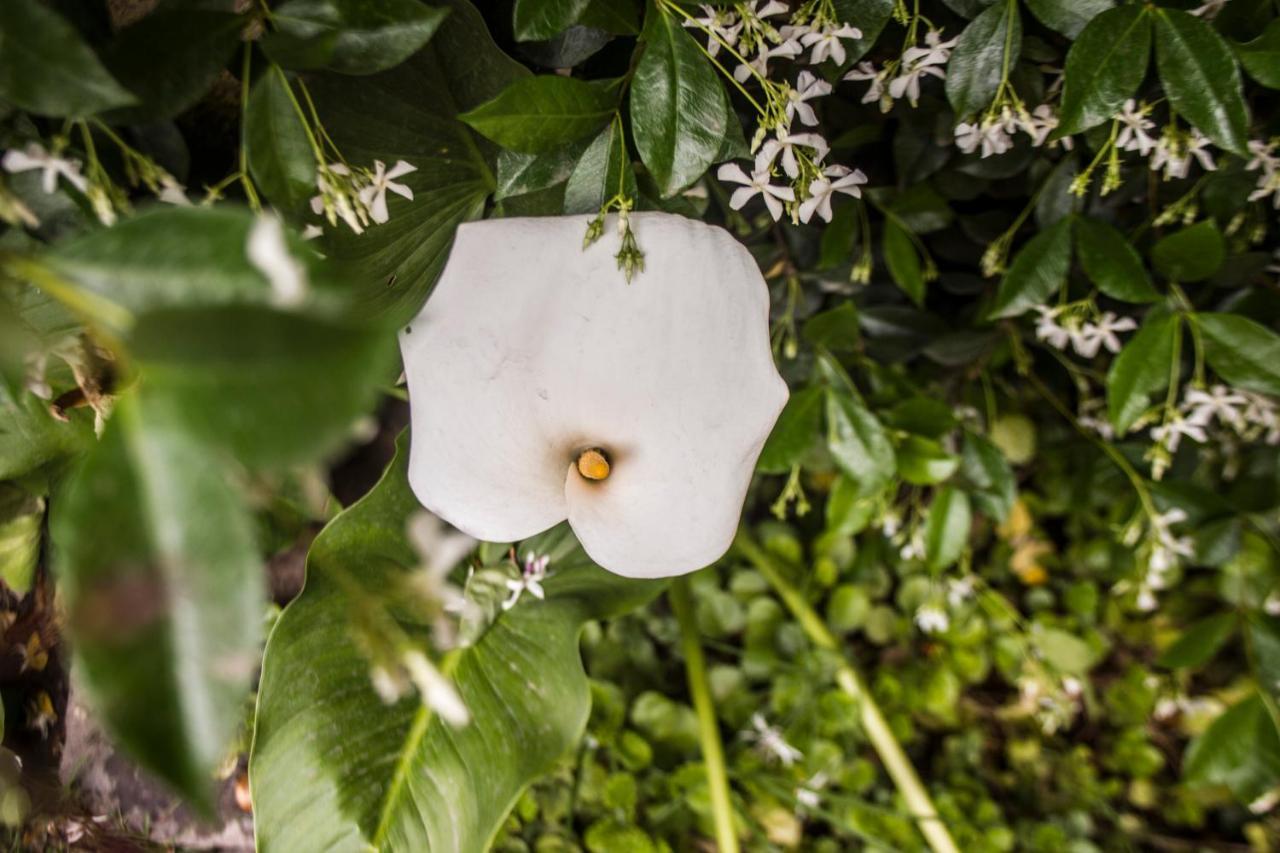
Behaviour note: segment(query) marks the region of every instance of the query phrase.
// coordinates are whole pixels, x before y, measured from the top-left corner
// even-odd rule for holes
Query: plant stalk
[[[724,757],[691,595],[687,576],[674,580],[668,591],[668,596],[679,625],[688,683],[699,725],[699,739],[706,771],[718,850],[722,853],[738,853],[739,849]]]
[[[836,638],[800,592],[783,577],[772,557],[761,548],[744,529],[740,529],[734,541],[734,548],[765,576],[815,645],[840,654],[841,663],[836,676],[837,684],[857,702],[863,728],[904,800],[920,831],[934,853],[958,853],[958,849],[909,759],[893,734],[871,694],[866,689],[859,674],[840,651]]]

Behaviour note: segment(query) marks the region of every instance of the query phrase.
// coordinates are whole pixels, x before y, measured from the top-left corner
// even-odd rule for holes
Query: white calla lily
[[[410,485],[424,506],[471,536],[497,542],[522,540],[567,519],[587,552],[601,566],[628,577],[665,577],[700,569],[722,556],[733,539],[756,459],[789,394],[771,358],[767,288],[750,253],[724,230],[675,215],[637,212],[629,221],[646,260],[645,272],[628,285],[605,238],[582,250],[582,217],[504,219],[461,225],[447,267],[421,314],[400,334],[411,407]]]

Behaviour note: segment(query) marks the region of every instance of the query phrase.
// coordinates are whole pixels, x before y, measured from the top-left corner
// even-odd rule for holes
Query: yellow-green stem
[[[866,689],[856,669],[840,651],[836,638],[800,592],[784,578],[773,558],[759,546],[745,530],[740,530],[734,541],[734,548],[761,573],[780,596],[809,638],[817,646],[840,654],[841,660],[836,677],[838,685],[857,702],[863,728],[906,804],[921,833],[934,853],[959,853],[956,846],[913,766],[890,729],[873,697]]]
[[[691,596],[687,577],[680,577],[673,582],[667,593],[679,625],[689,688],[698,720],[700,745],[706,770],[717,844],[720,853],[737,853],[739,848],[730,796],[724,756]]]

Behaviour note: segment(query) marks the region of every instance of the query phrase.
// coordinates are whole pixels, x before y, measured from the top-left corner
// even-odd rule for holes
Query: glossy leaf
[[[963,552],[968,540],[971,524],[971,513],[969,497],[964,491],[951,487],[944,487],[937,491],[929,508],[924,531],[925,562],[929,571],[936,573],[955,563]]]
[[[152,409],[145,395],[120,400],[108,430],[54,504],[52,528],[59,580],[66,595],[80,676],[99,719],[138,762],[206,810],[213,806],[214,770],[222,763],[240,724],[257,662],[265,597],[262,571],[252,522],[232,486],[225,461]]]
[[[327,69],[341,74],[366,75],[391,69],[407,59],[431,39],[449,13],[449,3],[428,6],[417,0],[289,0],[272,10],[272,23],[276,29],[262,38],[262,46],[269,56],[284,67],[297,70]]]
[[[1123,436],[1148,407],[1151,395],[1167,387],[1170,378],[1175,338],[1181,333],[1181,321],[1178,315],[1162,314],[1148,315],[1137,333],[1124,347],[1113,362],[1107,377],[1108,416],[1117,434]]]
[[[1248,617],[1247,633],[1255,675],[1260,689],[1268,694],[1273,702],[1280,702],[1280,618],[1261,612],[1255,612]]]
[[[1202,666],[1215,656],[1235,632],[1238,622],[1236,614],[1224,611],[1205,618],[1190,625],[1175,642],[1165,649],[1156,662],[1161,666],[1174,669],[1191,668]]]
[[[1031,238],[1017,254],[1001,282],[989,317],[1000,318],[1016,316],[1037,305],[1044,304],[1065,282],[1070,267],[1072,219],[1062,220]]]
[[[635,71],[630,97],[630,115],[633,135],[640,158],[652,174],[663,197],[674,195],[705,173],[715,160],[722,145],[731,114],[727,97],[714,70],[688,32],[670,13],[658,8],[647,16],[642,38],[643,52]]]
[[[1249,75],[1266,87],[1274,89],[1280,88],[1280,20],[1273,20],[1260,35],[1248,42],[1234,45],[1237,57]]]
[[[1151,46],[1151,24],[1147,10],[1139,5],[1128,5],[1100,13],[1090,21],[1070,48],[1065,65],[1062,104],[1055,136],[1062,136],[1086,130],[1112,118],[1119,110],[1125,100],[1133,96],[1146,74]]]
[[[1241,76],[1236,61],[1224,39],[1205,21],[1184,11],[1160,8],[1155,14],[1157,68],[1171,106],[1218,145],[1239,154],[1245,154],[1248,138],[1248,111],[1243,97]]]
[[[1205,220],[1160,239],[1152,248],[1152,261],[1156,269],[1169,280],[1178,283],[1193,282],[1205,279],[1217,272],[1224,260],[1226,249],[1222,235],[1213,220]]]
[[[573,168],[566,187],[564,202],[564,214],[595,214],[609,200],[619,193],[634,198],[637,192],[635,176],[621,126],[617,121],[612,123],[592,141]]]
[[[513,26],[517,41],[533,41],[550,39],[577,22],[590,4],[592,0],[515,0],[513,12]]]
[[[1034,16],[1046,26],[1071,39],[1076,39],[1088,23],[1098,15],[1114,7],[1114,0],[1027,0],[1028,7]]]
[[[908,434],[896,447],[896,463],[898,472],[902,479],[914,485],[935,485],[948,479],[958,470],[960,458],[947,452],[938,441]]]
[[[593,134],[607,123],[616,110],[617,90],[612,80],[587,82],[557,75],[540,75],[515,81],[493,99],[460,116],[474,130],[506,148],[533,153],[547,151]]]
[[[497,158],[495,199],[500,201],[512,197],[543,190],[566,181],[569,177],[588,145],[583,141],[541,154],[531,154],[502,149]]]
[[[307,131],[289,90],[290,84],[277,66],[265,72],[254,85],[245,114],[244,137],[248,153],[248,162],[253,179],[269,200],[283,211],[301,212],[310,198],[317,193],[315,182],[316,160],[307,135]]]
[[[1185,755],[1183,769],[1185,781],[1193,785],[1225,785],[1241,803],[1250,803],[1280,783],[1280,738],[1275,721],[1261,696],[1254,692],[1225,711],[1200,735],[1192,741]]]
[[[846,392],[829,388],[826,395],[827,446],[840,469],[849,477],[859,496],[876,494],[889,482],[895,472],[895,460],[893,448],[882,425],[862,403]]]
[[[116,81],[72,26],[48,5],[37,0],[5,0],[0,6],[0,98],[21,108],[41,115],[83,117],[136,102],[136,98]]]
[[[1014,475],[1007,459],[998,447],[988,438],[973,432],[965,431],[963,442],[959,474],[967,483],[977,508],[997,521],[1003,522],[1011,511],[1016,497],[1016,485]]]
[[[618,614],[649,600],[662,585],[626,580],[590,564],[564,525],[521,547],[551,556],[543,602],[528,596],[510,611],[498,611],[495,622],[471,644],[454,653],[453,681],[472,718],[467,726],[454,729],[424,709],[415,695],[385,706],[371,685],[369,664],[353,641],[358,601],[376,601],[381,592],[405,582],[419,560],[404,537],[408,517],[420,509],[405,479],[407,443],[402,436],[397,457],[374,491],[330,523],[311,547],[305,590],[278,619],[265,653],[250,771],[258,846],[264,851],[304,849],[486,850],[523,788],[546,772],[581,738],[590,708],[590,689],[578,651],[578,638],[585,621]],[[430,630],[406,617],[399,625],[415,643],[428,644]]]
[[[811,387],[791,394],[764,446],[757,464],[757,469],[766,473],[786,473],[794,465],[798,464],[814,444],[819,432],[826,393],[821,387]]]
[[[1280,397],[1280,335],[1255,321],[1237,314],[1205,313],[1196,316],[1195,321],[1203,334],[1206,358],[1212,369],[1232,386]]]
[[[1075,222],[1076,250],[1085,273],[1102,292],[1113,298],[1128,302],[1138,303],[1157,301],[1161,296],[1153,286],[1140,256],[1124,236],[1112,226],[1098,220],[1082,218]]]
[[[926,288],[926,284],[919,256],[908,234],[893,218],[885,220],[882,238],[882,250],[886,265],[895,284],[918,306],[923,305]]]
[[[961,34],[947,66],[946,89],[948,99],[959,118],[971,116],[986,108],[992,101],[1004,76],[1013,70],[1021,51],[1022,33],[1020,13],[1017,3],[997,2],[986,9],[969,23]]]
[[[639,31],[638,23],[640,16],[638,0],[591,0],[577,22],[581,25],[596,28],[615,35],[636,35]]]

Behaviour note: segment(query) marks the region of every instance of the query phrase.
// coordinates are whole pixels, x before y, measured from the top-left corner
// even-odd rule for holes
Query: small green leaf
[[[816,314],[807,320],[802,331],[802,338],[815,346],[822,346],[834,352],[851,352],[858,348],[861,337],[857,310],[852,301],[845,301],[835,308]]]
[[[1089,22],[1102,13],[1114,7],[1114,0],[1026,0],[1031,13],[1046,26],[1071,39],[1076,39]]]
[[[881,424],[861,402],[846,392],[830,388],[826,395],[827,445],[839,468],[853,481],[860,496],[875,494],[889,482],[895,472],[895,460],[893,448]]]
[[[934,440],[908,434],[898,445],[896,449],[897,470],[903,480],[915,485],[932,485],[945,481],[955,473],[960,463],[960,458],[945,451],[940,443]]]
[[[1191,742],[1186,751],[1183,766],[1184,780],[1191,785],[1225,785],[1241,803],[1250,803],[1280,784],[1280,736],[1275,721],[1261,696],[1255,692],[1220,714],[1205,731]]]
[[[1246,71],[1257,81],[1268,88],[1280,89],[1280,20],[1273,20],[1257,38],[1242,44],[1234,45],[1236,54]]]
[[[617,94],[616,81],[586,81],[557,75],[540,75],[515,81],[493,99],[458,117],[482,135],[507,148],[530,153],[544,152],[593,134],[607,123],[616,109]]]
[[[244,122],[244,140],[247,147],[249,167],[254,180],[269,200],[282,210],[293,213],[301,212],[310,198],[316,193],[315,180],[316,163],[304,123],[299,115],[289,89],[290,84],[277,65],[269,69],[259,78],[250,95]]]
[[[24,390],[14,393],[0,381],[0,481],[19,479],[48,466],[53,466],[89,448],[94,444],[93,415],[84,409],[69,411],[65,422],[52,417],[47,402]]]
[[[971,513],[969,497],[965,492],[953,487],[944,487],[937,491],[929,508],[924,533],[925,561],[929,571],[937,573],[955,563],[963,552],[969,536],[971,524]]]
[[[0,482],[0,579],[8,589],[20,597],[25,596],[32,584],[40,557],[43,538],[43,523],[45,516],[45,501],[11,484]]]
[[[0,97],[22,109],[46,116],[86,117],[109,109],[135,103],[137,99],[114,79],[72,26],[48,5],[37,0],[4,0],[0,5]]]
[[[574,166],[568,180],[564,201],[564,214],[596,214],[608,200],[621,193],[633,199],[637,193],[635,175],[626,145],[625,136],[619,122],[612,122],[588,147]]]
[[[1189,626],[1174,643],[1164,650],[1157,660],[1158,665],[1172,669],[1195,668],[1203,665],[1215,656],[1235,632],[1238,623],[1236,613],[1222,612],[1202,619]]]
[[[515,0],[513,12],[513,21],[514,33],[517,41],[536,41],[550,39],[576,23],[591,3],[591,0]]]
[[[823,410],[824,389],[816,386],[792,393],[765,444],[756,467],[764,473],[784,473],[801,460],[814,443],[818,435]]]
[[[716,74],[691,36],[671,14],[659,7],[647,15],[642,39],[643,53],[635,72],[630,98],[632,131],[640,158],[652,174],[663,197],[672,196],[702,176],[714,161],[723,143],[726,128],[731,117],[728,100]]]
[[[1241,155],[1247,152],[1249,116],[1243,94],[1241,77],[1235,58],[1225,40],[1205,21],[1184,11],[1162,8],[1156,10],[1157,68],[1167,96],[1173,109],[1220,146]]]
[[[1220,269],[1225,257],[1226,246],[1214,220],[1205,220],[1160,239],[1152,248],[1152,261],[1156,269],[1169,280],[1178,283],[1194,282],[1208,278]]]
[[[918,306],[923,305],[926,289],[926,284],[919,256],[907,232],[892,217],[885,220],[882,238],[882,250],[886,265],[895,284]]]
[[[1103,293],[1118,300],[1137,303],[1157,301],[1161,296],[1153,286],[1139,254],[1118,230],[1106,223],[1088,218],[1079,218],[1075,225],[1077,253],[1085,273]]]
[[[986,108],[993,100],[1005,75],[1012,72],[1021,52],[1022,34],[1020,13],[1017,3],[997,2],[985,10],[969,23],[959,37],[948,64],[945,86],[948,99],[959,118],[971,116]]]
[[[968,484],[977,508],[997,521],[1004,522],[1013,506],[1016,496],[1016,483],[1009,462],[999,448],[987,437],[965,430],[964,435],[959,474]]]
[[[1124,435],[1132,425],[1147,409],[1150,396],[1169,385],[1175,339],[1181,332],[1181,318],[1177,315],[1160,313],[1148,315],[1138,332],[1124,347],[1113,362],[1107,376],[1107,393],[1109,418],[1117,434]]]
[[[1037,305],[1045,303],[1065,282],[1070,267],[1072,218],[1066,218],[1031,238],[1016,256],[1000,284],[994,304],[989,313],[992,319],[1016,316]]]
[[[416,0],[290,0],[272,9],[271,20],[276,29],[263,36],[261,43],[268,56],[284,67],[295,70],[327,69],[341,74],[366,75],[390,69],[406,60],[430,40],[449,13],[449,9],[426,5]]]
[[[1249,615],[1247,630],[1256,676],[1260,689],[1269,695],[1273,701],[1280,702],[1280,619],[1261,612],[1256,612]]]
[[[1100,13],[1090,21],[1070,48],[1065,63],[1063,97],[1055,138],[1086,130],[1112,118],[1127,99],[1133,96],[1146,74],[1151,46],[1151,25],[1146,6],[1128,5]]]
[[[1195,320],[1203,334],[1206,358],[1213,369],[1231,385],[1261,393],[1280,396],[1280,335],[1268,328],[1248,318],[1233,314],[1217,313],[1197,314]]]
[[[501,200],[547,189],[568,180],[576,165],[590,143],[582,140],[567,146],[539,154],[531,154],[502,149],[497,159],[495,200]]]
[[[1046,662],[1058,672],[1065,675],[1084,676],[1096,661],[1096,656],[1092,648],[1082,639],[1065,631],[1054,628],[1044,628],[1033,633],[1034,642]]]

